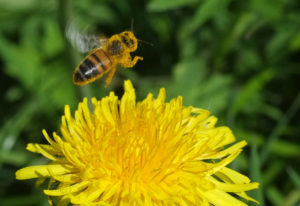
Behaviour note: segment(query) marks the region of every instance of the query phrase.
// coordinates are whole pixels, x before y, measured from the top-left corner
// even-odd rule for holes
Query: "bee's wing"
[[[74,48],[75,48],[79,51],[85,53],[91,51],[92,49],[101,47],[106,44],[107,39],[103,38],[100,38],[99,36],[87,34],[88,33],[83,33],[79,32],[77,28],[72,24],[71,24],[67,26],[66,31],[66,36]]]

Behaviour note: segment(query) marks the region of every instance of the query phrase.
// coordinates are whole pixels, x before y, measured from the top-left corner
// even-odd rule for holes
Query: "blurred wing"
[[[74,48],[75,48],[79,51],[85,53],[90,51],[95,48],[98,48],[102,46],[106,43],[107,39],[101,39],[99,36],[87,34],[85,33],[80,33],[76,27],[73,24],[69,24],[66,30],[66,36]]]

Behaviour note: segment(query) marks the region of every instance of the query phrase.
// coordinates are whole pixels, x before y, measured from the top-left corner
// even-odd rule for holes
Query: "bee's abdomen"
[[[112,63],[106,53],[102,49],[98,49],[87,57],[78,67],[75,71],[73,78],[74,82],[79,84],[83,84],[88,83],[100,77],[109,70],[112,65]]]

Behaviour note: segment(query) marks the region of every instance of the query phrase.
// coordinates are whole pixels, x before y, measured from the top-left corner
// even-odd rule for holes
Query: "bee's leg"
[[[111,70],[110,70],[106,79],[105,89],[106,88],[107,88],[111,81],[116,71],[116,66],[113,66]]]
[[[136,56],[132,59],[129,55],[128,59],[126,59],[123,63],[122,61],[122,66],[126,68],[130,68],[134,66],[137,62],[139,60],[143,60],[143,57],[137,56]]]

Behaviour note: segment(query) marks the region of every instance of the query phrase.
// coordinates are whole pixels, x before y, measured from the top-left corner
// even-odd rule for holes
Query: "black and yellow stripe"
[[[107,54],[101,49],[97,49],[83,60],[82,62],[77,68],[74,73],[73,78],[74,83],[82,85],[90,82],[94,80],[95,79],[99,78],[104,74],[111,68],[112,64],[112,63]]]

